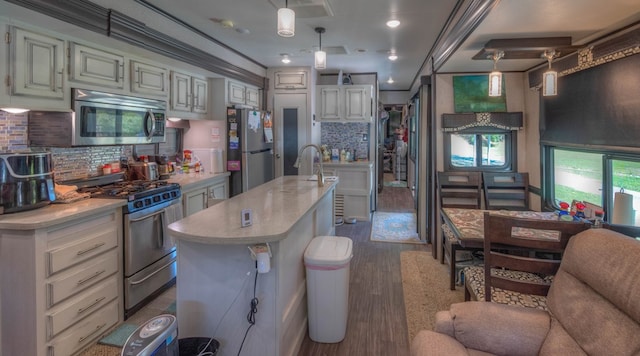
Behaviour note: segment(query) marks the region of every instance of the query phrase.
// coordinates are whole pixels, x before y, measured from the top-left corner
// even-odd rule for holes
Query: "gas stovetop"
[[[162,204],[167,205],[168,203],[181,197],[180,185],[176,183],[170,183],[162,180],[156,181],[136,180],[134,181],[121,181],[106,185],[90,187],[85,187],[78,190],[82,193],[89,193],[92,198],[126,199],[128,203],[125,209],[125,213],[131,213]]]

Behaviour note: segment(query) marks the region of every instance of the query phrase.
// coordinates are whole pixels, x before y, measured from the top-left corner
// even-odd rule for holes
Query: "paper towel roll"
[[[212,172],[215,173],[222,173],[224,172],[223,149],[213,149],[212,152]]]
[[[612,218],[612,224],[635,225],[635,212],[633,209],[633,195],[621,192],[615,192],[614,203]]]

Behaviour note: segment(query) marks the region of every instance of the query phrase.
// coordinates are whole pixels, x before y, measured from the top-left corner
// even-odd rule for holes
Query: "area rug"
[[[436,312],[443,310],[448,310],[451,304],[464,301],[464,287],[457,287],[455,291],[449,290],[448,268],[446,264],[440,264],[438,260],[433,258],[430,252],[424,251],[404,251],[400,252],[402,282],[405,308],[408,329],[409,343],[421,329],[433,330]]]
[[[406,188],[407,186],[407,182],[405,181],[384,181],[383,184],[384,186],[391,187],[399,187]]]
[[[412,213],[382,212],[375,212],[373,218],[371,233],[371,240],[374,241],[390,242],[409,243],[424,243],[419,238],[417,231],[416,214]]]

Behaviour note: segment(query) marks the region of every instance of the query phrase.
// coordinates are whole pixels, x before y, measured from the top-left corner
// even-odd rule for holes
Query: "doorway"
[[[307,117],[307,94],[303,93],[274,94],[274,136],[275,176],[278,177],[285,175],[298,175],[298,169],[293,167],[300,147],[306,143]]]

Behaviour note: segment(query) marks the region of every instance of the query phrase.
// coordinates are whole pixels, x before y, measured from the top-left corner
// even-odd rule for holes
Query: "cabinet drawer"
[[[114,275],[97,286],[88,290],[80,295],[70,300],[55,311],[47,314],[47,338],[49,340],[75,323],[91,314],[113,300],[118,296],[117,276]]]
[[[66,356],[71,355],[92,342],[97,338],[102,335],[118,322],[118,311],[120,307],[118,301],[114,301],[109,304],[63,333],[59,337],[54,339],[48,346],[48,356]]]
[[[76,264],[98,255],[118,245],[118,237],[117,228],[114,224],[110,226],[103,226],[96,231],[91,232],[89,237],[55,249],[51,250],[46,253],[48,263],[47,270],[47,276],[50,276],[58,272]]]
[[[104,279],[118,271],[117,256],[117,248],[94,260],[85,264],[79,265],[76,268],[60,278],[47,282],[46,286],[47,294],[47,307],[50,307],[78,292],[85,289],[99,281]]]

